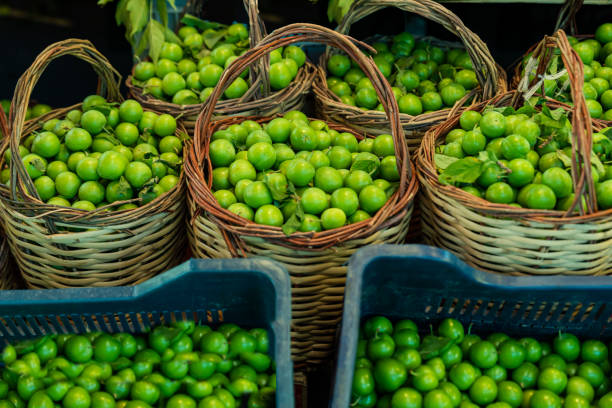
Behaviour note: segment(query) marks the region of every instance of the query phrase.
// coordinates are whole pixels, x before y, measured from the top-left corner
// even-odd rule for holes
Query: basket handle
[[[249,20],[250,42],[251,49],[253,47],[267,35],[267,34],[264,22],[260,15],[258,5],[258,0],[243,0],[245,9],[247,12]]]
[[[583,207],[580,203],[583,196],[586,202],[587,213],[593,213],[597,211],[597,203],[595,189],[592,177],[591,157],[592,149],[592,123],[583,92],[584,67],[582,61],[576,51],[572,48],[564,31],[560,29],[552,36],[546,36],[536,47],[529,61],[539,61],[535,77],[528,88],[534,88],[543,77],[557,49],[559,51],[569,79],[571,96],[573,101],[572,114],[572,161],[571,170],[575,196],[574,201],[565,215],[572,215],[577,205],[581,215],[585,213]],[[519,86],[519,91],[525,90],[529,75],[527,68]]]
[[[412,177],[409,161],[409,154],[404,139],[403,129],[400,123],[398,106],[388,82],[379,70],[371,57],[367,56],[359,50],[358,45],[372,50],[369,46],[356,40],[327,28],[312,24],[291,24],[275,31],[262,40],[258,45],[233,62],[224,72],[210,97],[211,103],[206,105],[197,119],[194,143],[195,153],[201,166],[208,162],[205,158],[208,151],[208,145],[202,138],[209,137],[204,130],[204,125],[211,122],[215,106],[223,92],[240,74],[243,70],[276,49],[287,45],[299,42],[317,42],[341,49],[354,59],[372,83],[389,119],[396,153],[397,166],[400,173],[400,194],[404,193],[408,186],[407,177]]]
[[[5,113],[3,108],[1,106],[0,109],[0,133],[6,141],[9,137],[9,132],[8,121]]]
[[[575,18],[577,13],[583,4],[583,0],[566,0],[558,14],[555,28],[555,32],[560,29],[567,31],[572,35],[578,34],[577,26]]]
[[[352,24],[386,7],[394,7],[407,12],[414,13],[439,24],[458,37],[464,45],[474,65],[474,70],[482,90],[482,99],[489,99],[498,93],[499,72],[495,62],[486,44],[473,32],[467,28],[459,17],[443,6],[432,0],[356,0],[351,6],[336,30],[344,35],[348,34]]]
[[[38,55],[31,66],[26,70],[17,83],[11,106],[10,115],[11,130],[9,143],[12,157],[19,157],[18,149],[25,122],[27,109],[33,89],[49,64],[54,60],[65,55],[72,55],[90,64],[99,77],[99,93],[105,95],[109,99],[117,101],[121,99],[119,87],[121,76],[112,66],[108,60],[96,49],[90,41],[78,39],[69,39],[49,45]],[[17,188],[21,196],[29,195],[38,199],[38,193],[21,160],[12,160],[10,168],[11,176],[11,192],[13,199],[18,200]]]

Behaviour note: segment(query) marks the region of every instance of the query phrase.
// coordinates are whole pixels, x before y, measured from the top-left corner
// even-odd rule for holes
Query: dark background
[[[0,0],[0,36],[2,45],[0,55],[0,99],[11,98],[18,78],[44,47],[56,41],[72,37],[89,39],[112,63],[125,77],[132,66],[131,49],[124,37],[123,28],[116,25],[114,18],[114,2],[100,9],[95,0]],[[483,4],[455,4],[446,5],[487,43],[495,59],[500,65],[507,67],[531,45],[553,30],[560,5],[506,4],[489,5]],[[33,99],[57,107],[74,103],[95,90],[95,77],[85,64],[69,58],[65,58],[52,63],[34,91]],[[307,0],[260,0],[260,9],[269,31],[285,24],[306,21],[334,27],[335,23],[329,23],[326,14],[327,1],[323,0],[313,3]],[[356,24],[350,32],[359,39],[376,33],[393,34],[403,30],[406,26],[424,28],[427,34],[443,39],[454,40],[452,35],[436,24],[413,17],[394,9],[386,9]],[[229,23],[233,21],[247,21],[241,0],[209,0],[206,4],[206,18]],[[612,20],[612,6],[587,6],[582,8],[578,16],[578,26],[585,33],[593,33],[595,28],[603,22]]]

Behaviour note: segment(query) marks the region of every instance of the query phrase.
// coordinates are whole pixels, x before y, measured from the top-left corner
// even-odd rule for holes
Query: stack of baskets
[[[560,30],[553,36],[547,37],[535,48],[533,57],[539,61],[538,74],[543,73],[555,49],[559,49],[570,80],[573,106],[551,100],[545,102],[552,108],[560,108],[571,112],[573,156],[572,161],[572,180],[576,198],[568,212],[517,208],[503,204],[495,204],[474,196],[456,187],[440,183],[434,159],[436,147],[442,143],[447,132],[458,124],[459,114],[428,131],[417,154],[417,163],[423,195],[422,205],[424,234],[428,243],[450,250],[471,265],[481,270],[504,273],[541,275],[548,274],[600,275],[612,273],[612,210],[598,211],[591,170],[592,132],[602,128],[602,124],[590,118],[583,93],[583,65],[577,53],[572,49],[564,32]],[[513,91],[469,108],[480,112],[487,106],[517,106],[523,102],[523,94],[518,91]],[[584,199],[586,210],[579,204]]]
[[[190,151],[185,164],[188,177],[190,222],[189,235],[191,249],[195,257],[231,257],[266,256],[282,263],[289,271],[292,281],[292,347],[295,363],[319,364],[330,357],[333,351],[335,333],[341,316],[346,272],[346,261],[359,248],[367,245],[403,242],[408,229],[417,184],[400,122],[397,104],[389,85],[374,63],[359,50],[358,45],[366,46],[346,36],[319,26],[308,24],[293,24],[275,31],[233,63],[223,75],[210,98],[216,102],[225,89],[243,70],[279,47],[300,42],[316,42],[339,48],[352,57],[372,82],[385,109],[394,143],[400,178],[398,189],[385,205],[374,217],[358,223],[323,232],[297,233],[287,237],[280,228],[255,224],[220,207],[211,190],[212,178],[212,167],[209,157],[209,144],[213,133],[240,119],[231,118],[213,122],[214,104],[206,105],[196,124],[193,147]],[[358,138],[371,137],[349,127],[328,123],[329,127],[354,133]],[[270,121],[273,117],[244,117],[261,123]]]
[[[238,115],[243,116],[249,115],[268,116],[280,112],[302,108],[314,77],[315,68],[308,60],[299,70],[296,77],[288,87],[276,92],[271,92],[268,74],[268,59],[259,61],[250,71],[251,85],[248,91],[240,98],[221,101],[216,104],[215,113],[215,118]],[[130,96],[151,110],[181,117],[188,132],[192,136],[198,114],[206,107],[211,104],[212,98],[208,98],[205,103],[190,105],[179,105],[157,99],[151,95],[143,93],[142,88],[134,85],[132,81],[132,75],[125,80]],[[265,25],[259,14],[258,5],[258,0],[243,0],[245,9],[249,17],[250,43],[252,48],[263,39],[266,34]]]
[[[68,207],[47,204],[40,200],[36,189],[21,160],[11,160],[10,165],[10,187],[0,186],[0,208],[8,241],[27,286],[31,288],[44,288],[131,285],[145,280],[168,269],[181,261],[184,255],[184,201],[185,193],[183,171],[177,186],[145,205],[132,210],[110,211],[104,207],[89,212]],[[20,141],[42,126],[40,120],[25,122],[26,111],[32,90],[49,64],[61,56],[72,55],[90,64],[99,76],[101,92],[108,100],[118,102],[122,100],[119,91],[120,75],[89,41],[71,39],[48,46],[22,76],[17,85],[11,109],[10,143],[4,143],[0,151],[0,167],[5,167],[5,152],[10,149],[12,157],[18,157]],[[70,110],[80,108],[81,104],[54,110],[39,120],[62,117]]]

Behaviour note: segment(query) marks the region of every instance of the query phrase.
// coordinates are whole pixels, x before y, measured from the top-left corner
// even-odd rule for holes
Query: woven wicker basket
[[[558,15],[556,29],[561,29],[570,32],[576,39],[583,40],[595,37],[593,34],[575,34],[578,32],[575,17],[579,9],[583,5],[583,0],[566,0]],[[513,73],[510,85],[512,89],[517,89],[521,91],[525,90],[532,86],[539,78],[535,78],[529,83],[523,71],[523,62],[526,56],[533,52],[541,43],[538,43],[529,48],[523,57],[514,64]],[[612,121],[607,121],[603,119],[593,119],[598,123],[605,127],[612,126]],[[578,63],[582,64],[581,59]],[[541,95],[545,91],[542,90]]]
[[[592,128],[598,129],[600,125],[590,119],[582,91],[582,68],[578,55],[572,50],[563,31],[559,31],[552,37],[546,37],[546,41],[535,51],[538,55],[542,53],[551,54],[554,47],[559,47],[572,84],[574,107],[550,100],[546,103],[552,107],[560,107],[572,112],[572,143],[578,150],[572,161],[572,177],[577,198],[568,212],[515,208],[508,205],[495,204],[474,196],[456,187],[439,183],[437,170],[434,161],[435,147],[443,143],[445,134],[458,125],[459,115],[433,128],[427,133],[417,154],[417,164],[423,197],[421,204],[424,234],[428,243],[450,250],[474,267],[487,271],[514,274],[556,274],[597,275],[612,273],[612,210],[597,211],[595,192],[591,176]],[[515,106],[524,99],[521,93],[513,91],[471,108],[480,111],[487,105],[500,106]],[[582,198],[587,204],[587,214],[578,204]],[[580,216],[573,210],[577,207],[581,210]]]
[[[0,290],[11,289],[18,289],[23,285],[15,270],[11,252],[3,226],[0,229]],[[9,128],[7,119],[3,109],[0,107],[0,135],[5,135],[1,144],[8,143]],[[3,225],[1,217],[0,222]]]
[[[373,244],[402,242],[406,235],[417,185],[399,121],[397,105],[388,84],[371,59],[366,58],[351,39],[326,28],[310,24],[294,24],[275,31],[233,64],[224,74],[211,97],[215,101],[242,70],[278,47],[305,41],[322,43],[340,48],[356,59],[377,90],[378,95],[388,113],[394,140],[400,177],[398,190],[375,216],[367,220],[332,230],[314,233],[295,233],[287,237],[280,228],[255,224],[220,207],[211,191],[211,164],[208,158],[208,149],[211,136],[214,131],[246,118],[232,118],[211,122],[214,106],[208,106],[199,117],[195,131],[194,144],[185,163],[188,178],[190,215],[191,219],[189,235],[191,248],[196,257],[231,257],[266,256],[281,262],[290,272],[293,290],[292,313],[293,356],[297,364],[316,364],[325,361],[333,352],[335,332],[341,317],[347,259],[360,247]],[[331,127],[351,131],[360,139],[365,136],[353,130],[330,123]],[[272,117],[252,118],[260,122],[268,122]]]
[[[215,113],[215,118],[240,115],[241,116],[252,115],[263,116],[294,109],[301,109],[309,92],[315,73],[315,66],[308,61],[299,69],[296,77],[289,86],[279,91],[271,92],[267,71],[267,61],[261,60],[250,71],[251,87],[241,98],[221,101],[216,104]],[[190,105],[179,105],[157,99],[151,95],[143,94],[142,89],[132,83],[132,78],[130,75],[125,81],[131,97],[140,102],[143,106],[156,111],[170,114],[176,117],[180,115],[188,132],[192,134],[198,114],[202,111],[211,99],[209,98],[206,103]],[[266,32],[263,20],[259,17],[258,0],[243,0],[250,21],[250,43],[252,48],[256,44],[265,36]]]
[[[47,204],[41,201],[21,161],[12,160],[10,186],[0,188],[1,212],[11,248],[26,284],[32,288],[48,288],[90,286],[117,286],[134,284],[145,280],[180,262],[184,253],[184,172],[181,172],[179,185],[147,204],[132,210],[106,211],[104,207],[91,212]],[[10,149],[13,157],[18,157],[18,147],[20,140],[39,128],[42,122],[36,121],[23,122],[32,90],[48,65],[55,59],[69,54],[89,63],[101,79],[101,88],[108,100],[121,101],[119,86],[120,76],[89,41],[70,39],[49,46],[40,54],[18,82],[11,110]],[[67,112],[81,106],[80,105],[54,110],[40,120],[63,117]],[[0,151],[0,168],[4,165],[5,144]]]
[[[347,35],[352,24],[386,7],[395,7],[404,11],[414,13],[440,24],[460,39],[471,57],[480,86],[457,103],[454,107],[415,116],[401,113],[400,118],[410,151],[416,150],[420,145],[423,135],[429,127],[450,117],[461,110],[464,103],[472,95],[476,96],[476,101],[490,98],[495,95],[506,91],[506,77],[503,69],[496,65],[485,43],[475,34],[467,28],[457,16],[443,6],[432,0],[355,0],[336,31]],[[360,108],[344,104],[327,86],[326,73],[327,61],[332,52],[329,48],[320,58],[313,87],[319,112],[326,119],[345,124],[367,133],[374,134],[389,133],[389,125],[384,112],[374,111],[365,111]]]

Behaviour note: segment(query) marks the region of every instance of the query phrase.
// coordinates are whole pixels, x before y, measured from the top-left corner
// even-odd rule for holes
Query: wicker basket
[[[87,286],[117,286],[134,284],[145,280],[180,262],[184,253],[184,172],[181,172],[180,181],[176,187],[146,205],[131,210],[107,211],[105,207],[90,212],[47,204],[41,201],[21,161],[12,160],[10,186],[0,188],[0,209],[11,248],[26,284],[32,288],[49,288]],[[42,122],[35,121],[23,122],[31,92],[47,66],[55,59],[69,54],[89,63],[101,79],[101,88],[108,100],[121,101],[119,86],[120,76],[89,41],[70,39],[48,46],[18,81],[11,110],[10,149],[13,157],[18,157],[18,146],[21,139],[40,127]],[[41,120],[63,117],[69,110],[79,108],[81,104],[52,111]],[[5,144],[0,151],[0,168],[4,165]]]
[[[21,281],[15,272],[12,256],[6,235],[3,226],[0,230],[0,290],[11,289],[17,289],[22,286]],[[4,135],[4,137],[1,144],[8,143],[9,128],[7,119],[3,109],[0,108],[0,135]],[[2,219],[0,219],[0,223],[2,223]]]
[[[294,109],[301,109],[309,92],[315,73],[315,66],[308,61],[299,69],[296,77],[287,88],[271,93],[267,70],[267,61],[262,60],[250,70],[251,87],[241,98],[221,101],[216,104],[215,113],[215,118],[220,118],[237,115],[241,116],[252,115],[263,116]],[[179,105],[157,99],[151,95],[143,94],[142,89],[132,83],[132,75],[125,80],[130,96],[149,109],[181,117],[188,132],[192,135],[197,117],[211,99],[204,103],[191,105]],[[255,46],[266,34],[264,23],[259,15],[258,6],[258,0],[243,0],[250,21],[250,41],[251,47]]]
[[[442,25],[461,40],[473,62],[480,87],[469,93],[453,107],[416,116],[400,113],[400,118],[409,148],[411,152],[419,147],[424,133],[429,127],[450,117],[462,110],[462,106],[470,96],[476,96],[476,101],[490,98],[495,95],[506,91],[506,77],[503,69],[496,65],[485,43],[465,26],[459,18],[443,6],[432,0],[355,0],[336,31],[347,35],[352,24],[386,7],[394,7],[407,12],[415,13]],[[326,73],[326,64],[331,52],[329,48],[320,58],[313,87],[319,112],[326,119],[351,126],[361,131],[376,135],[389,132],[389,125],[384,112],[374,111],[365,111],[360,108],[344,104],[327,86]]]
[[[561,29],[568,32],[576,38],[580,40],[585,40],[590,38],[594,38],[594,34],[578,34],[577,25],[575,19],[576,15],[583,3],[583,0],[566,0],[561,9],[557,18],[556,30]],[[537,79],[533,79],[529,84],[524,72],[522,63],[527,55],[531,53],[538,47],[539,43],[529,48],[524,56],[514,64],[513,73],[510,85],[512,89],[516,89],[521,90],[526,89],[534,83]],[[598,123],[605,127],[612,126],[612,121],[607,121],[603,119],[593,119]],[[578,63],[582,64],[581,59]]]
[[[341,317],[347,259],[359,248],[366,245],[403,242],[407,231],[414,199],[418,186],[403,138],[397,105],[387,82],[371,60],[358,50],[354,40],[326,28],[310,24],[294,24],[275,31],[233,64],[224,74],[211,97],[215,101],[242,70],[278,47],[305,41],[322,43],[340,48],[356,59],[377,90],[378,95],[389,115],[400,175],[399,189],[375,216],[367,220],[332,230],[314,233],[295,233],[287,237],[280,228],[255,224],[220,207],[211,190],[211,164],[208,158],[208,149],[211,136],[214,131],[240,120],[249,119],[266,122],[273,118],[232,118],[211,122],[214,106],[208,106],[199,117],[196,125],[194,143],[185,164],[188,177],[190,222],[190,244],[195,257],[231,257],[266,256],[282,263],[290,272],[293,287],[292,318],[293,356],[297,364],[317,364],[326,360],[333,352],[335,332]],[[361,140],[364,136],[347,127],[329,124],[337,129],[352,131]]]
[[[572,143],[578,150],[572,160],[572,177],[577,198],[568,212],[516,208],[502,204],[495,204],[474,196],[456,187],[439,183],[437,170],[434,161],[435,147],[443,143],[445,134],[458,125],[459,115],[433,128],[427,133],[417,154],[417,163],[423,196],[421,208],[423,213],[423,231],[429,243],[452,251],[472,266],[487,271],[514,274],[546,275],[550,274],[600,275],[612,273],[612,210],[597,211],[595,192],[591,176],[591,162],[592,128],[598,129],[600,125],[590,119],[582,91],[582,66],[579,58],[569,44],[563,31],[559,31],[536,50],[536,54],[551,54],[554,47],[559,47],[572,84],[574,107],[550,100],[548,104],[552,107],[561,107],[572,112]],[[523,94],[513,91],[471,108],[480,111],[487,105],[504,106],[516,105],[523,100]],[[583,198],[587,205],[586,213],[579,203]],[[574,212],[574,208],[579,208],[580,216]]]

